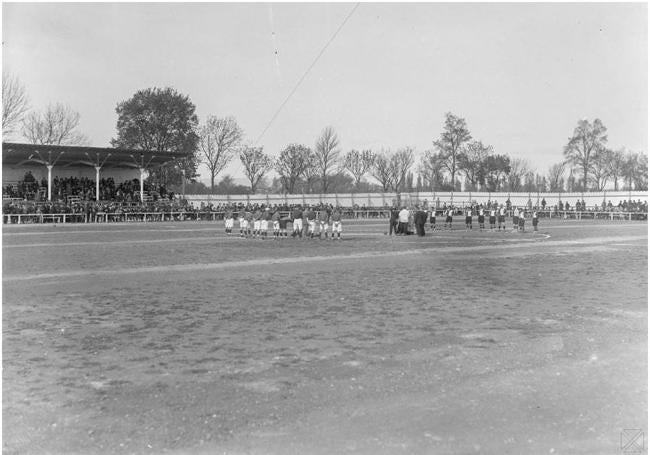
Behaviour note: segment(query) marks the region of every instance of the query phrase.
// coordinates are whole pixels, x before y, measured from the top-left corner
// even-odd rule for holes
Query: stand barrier
[[[176,211],[168,212],[138,212],[116,213],[99,212],[90,214],[82,213],[65,213],[51,214],[37,213],[3,214],[3,224],[92,223],[134,223],[184,221],[206,221],[211,222],[222,221],[224,217],[224,212]],[[578,220],[615,220],[640,221],[647,220],[648,212],[598,211],[571,211],[547,210],[537,212],[539,218],[567,219]],[[386,209],[370,210],[362,210],[344,209],[342,214],[344,219],[367,219],[371,220],[388,219],[391,211]],[[532,215],[532,211],[526,210],[523,215],[529,219]],[[281,216],[285,217],[290,214],[287,212],[281,212]],[[455,215],[462,215],[464,211],[458,210]],[[438,217],[442,215],[442,210],[437,210]],[[513,216],[510,211],[508,217]],[[486,210],[485,217],[489,216]]]

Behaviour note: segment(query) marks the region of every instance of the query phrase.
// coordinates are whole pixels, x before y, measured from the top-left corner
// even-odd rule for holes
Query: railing
[[[111,223],[181,221],[219,221],[224,219],[224,212],[170,211],[168,212],[133,212],[111,213],[107,212],[87,213],[45,213],[3,214],[3,224],[67,223]],[[578,220],[647,220],[648,212],[596,211],[537,211],[539,218],[573,219]],[[349,209],[342,212],[343,219],[374,219],[381,220],[390,218],[390,210],[385,209],[373,210],[357,210]],[[532,215],[532,211],[526,211],[524,216],[529,219]],[[281,212],[281,216],[285,217],[289,215],[289,212]],[[463,212],[457,212],[454,216],[464,216]],[[441,217],[443,212],[439,210],[436,216]],[[487,212],[485,216],[487,222],[489,217]],[[511,218],[512,213],[506,215]],[[477,217],[476,212],[472,216]]]

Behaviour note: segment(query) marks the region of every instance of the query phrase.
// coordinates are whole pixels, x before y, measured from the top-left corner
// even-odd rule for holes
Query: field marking
[[[13,244],[3,241],[2,247],[7,249],[20,248],[35,248],[58,247],[83,246],[120,245],[168,243],[207,241],[212,241],[216,239],[239,239],[246,240],[235,233],[230,237],[220,230],[216,231],[213,229],[205,229],[189,230],[186,229],[182,230],[170,230],[173,232],[208,232],[211,236],[195,237],[181,237],[157,239],[138,239],[82,241],[68,242],[29,243]],[[416,236],[399,236],[400,241],[416,240],[422,243],[426,239],[458,239],[460,234],[466,232],[470,232],[463,229],[449,231],[439,231],[435,234],[430,233],[424,239]],[[349,230],[342,233],[343,237],[347,239],[354,238],[358,236],[371,237],[383,237],[392,238],[391,236],[379,231],[363,231]],[[113,232],[125,232],[121,230],[116,231],[86,231],[90,233]],[[157,229],[151,231],[160,232],[168,232],[168,230]],[[513,234],[514,232],[508,231],[503,234]],[[267,240],[273,240],[272,233]],[[487,237],[478,237],[474,236],[478,239]],[[143,230],[135,232],[147,232]],[[457,232],[456,236],[451,232]],[[506,239],[511,242],[514,239]],[[291,238],[292,241],[298,240]],[[76,232],[67,232],[73,234]],[[522,241],[527,239],[521,238]]]
[[[103,241],[72,242],[60,243],[43,243],[21,244],[7,244],[3,242],[3,249],[37,247],[41,248],[48,247],[90,246],[111,245],[147,244],[180,242],[209,241],[213,241],[217,238],[228,238],[227,236],[213,237],[191,237],[164,239],[137,239],[125,240]]]
[[[539,232],[535,234],[530,230],[523,234],[511,229],[503,232],[486,230],[482,232],[477,230],[454,229],[456,230],[441,230],[434,234],[430,232],[423,238],[416,235],[404,236],[390,236],[382,232],[372,231],[359,231],[351,230],[342,232],[342,239],[349,240],[366,237],[388,238],[392,242],[415,243],[421,244],[434,243],[442,239],[453,240],[465,239],[469,241],[495,241],[499,244],[507,242],[536,242],[551,238],[550,234]],[[216,240],[231,241],[255,241],[259,239],[241,237],[236,233],[230,236],[220,231],[202,229],[200,230],[180,230],[176,232],[199,232],[206,231],[212,235],[200,237],[180,237],[157,239],[135,239],[67,242],[31,243],[13,244],[3,241],[2,245],[3,249],[28,248],[33,248],[122,245],[196,242],[203,242],[210,243]],[[301,239],[285,238],[286,241],[321,241],[325,239],[312,240],[307,238]],[[271,234],[265,241],[276,241]],[[464,237],[463,234],[477,233],[474,235]],[[612,239],[621,237],[613,236],[607,238]],[[112,232],[122,232],[120,231],[108,231]]]
[[[212,222],[208,221],[197,222],[190,221],[186,222],[157,222],[139,223],[141,226],[159,226],[154,228],[119,229],[123,227],[129,227],[139,224],[137,223],[121,223],[107,224],[117,229],[92,229],[93,226],[104,227],[107,223],[95,224],[51,224],[52,230],[41,230],[34,232],[12,232],[11,229],[30,228],[38,228],[44,226],[39,224],[29,225],[3,225],[2,235],[7,237],[20,236],[80,234],[143,232],[206,232],[223,230],[223,222],[219,221]],[[367,222],[359,221],[350,221],[342,223],[344,228],[371,227],[382,226],[387,229],[388,223]],[[647,222],[639,221],[634,223],[616,224],[607,224],[610,220],[602,220],[602,224],[589,225],[590,228],[621,227],[636,227]],[[581,224],[571,224],[553,225],[543,224],[543,230],[556,229],[567,229],[586,226],[586,222]],[[195,223],[200,226],[210,226],[199,228],[177,228],[173,223]],[[453,231],[464,231],[459,222]],[[78,229],[81,225],[87,229]],[[73,226],[75,229],[66,229]]]
[[[264,258],[226,262],[201,264],[184,264],[157,266],[149,266],[114,269],[80,270],[54,273],[3,276],[3,282],[87,277],[96,275],[103,276],[129,275],[141,273],[195,272],[248,267],[332,261],[336,263],[343,261],[413,255],[421,255],[431,253],[456,253],[477,252],[495,250],[500,254],[509,249],[524,248],[539,245],[535,243],[520,243],[515,245],[487,245],[440,247],[402,250],[403,251],[367,251],[345,255],[341,254],[337,255],[304,256],[276,258]],[[647,236],[628,236],[626,237],[602,237],[586,239],[549,241],[544,243],[546,248],[556,247],[601,244],[640,240],[646,240]],[[538,254],[546,254],[551,252],[547,250]]]
[[[27,248],[38,248],[84,246],[129,245],[138,244],[176,243],[189,242],[199,242],[203,241],[210,242],[220,239],[243,240],[247,240],[254,241],[259,239],[248,238],[244,238],[237,235],[227,236],[225,233],[219,232],[210,236],[200,237],[184,237],[157,239],[136,239],[114,240],[44,243],[10,244],[3,242],[2,246],[4,249]],[[390,236],[384,233],[378,232],[366,232],[352,231],[350,232],[343,232],[343,239],[348,240],[355,239],[360,236],[365,237],[385,237],[395,241],[406,242],[429,243],[433,241],[445,239],[458,239],[462,238],[457,235],[449,234],[450,231],[445,231],[448,235],[440,234],[430,234],[423,238],[415,235],[409,236]],[[476,240],[496,240],[508,242],[513,242],[536,241],[534,237],[527,238],[523,237],[515,238],[483,237],[473,236],[469,239]],[[544,235],[546,239],[551,237],[547,234],[537,234],[537,237]],[[264,241],[274,241],[274,237],[270,236]],[[296,239],[292,238],[288,241],[299,241],[302,239]],[[519,234],[512,232],[506,232],[505,234]],[[312,241],[305,237],[303,241]],[[461,230],[456,231],[460,233],[467,231]],[[314,239],[314,241],[319,241],[324,239]]]

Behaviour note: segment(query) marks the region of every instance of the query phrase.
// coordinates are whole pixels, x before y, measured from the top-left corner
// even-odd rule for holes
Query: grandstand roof
[[[189,153],[174,153],[143,150],[63,145],[46,145],[19,143],[12,143],[2,142],[2,166],[15,166],[35,164],[45,165],[50,164],[60,167],[80,166],[124,168],[153,168],[163,166],[178,159],[185,158]]]

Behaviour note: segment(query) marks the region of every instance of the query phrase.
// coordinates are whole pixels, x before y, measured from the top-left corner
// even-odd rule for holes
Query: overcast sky
[[[541,174],[562,158],[562,149],[580,118],[600,118],[608,129],[610,147],[648,152],[648,14],[646,3],[544,4],[516,3],[490,4],[360,3],[259,142],[274,157],[286,145],[295,141],[312,147],[323,128],[331,124],[340,136],[342,150],[414,147],[421,154],[440,136],[446,111],[465,118],[473,137],[493,146],[496,152],[527,159]],[[107,146],[115,133],[117,103],[148,87],[171,87],[191,97],[201,122],[210,114],[236,117],[250,144],[260,136],[274,114],[356,4],[258,3],[195,4],[3,3],[3,66],[23,81],[34,109],[41,110],[49,103],[63,102],[81,114],[80,130],[97,146]],[[238,161],[225,171],[237,177],[243,176]],[[209,181],[208,171],[203,170],[201,180]]]

